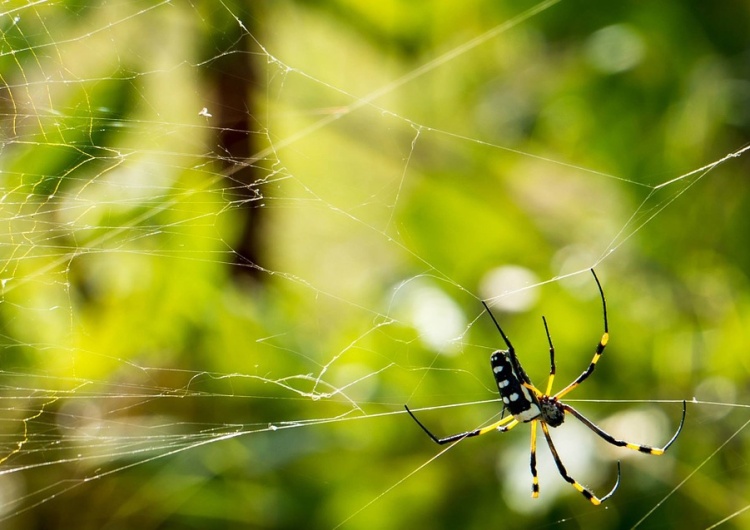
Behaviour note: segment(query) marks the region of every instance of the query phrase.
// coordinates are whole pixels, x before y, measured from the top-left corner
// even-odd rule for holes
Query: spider
[[[653,455],[660,456],[673,444],[683,428],[686,414],[686,403],[683,399],[682,418],[676,432],[664,447],[658,448],[617,439],[600,428],[571,406],[559,400],[591,375],[608,342],[609,336],[606,302],[603,290],[595,272],[591,269],[599,291],[603,307],[604,333],[596,347],[593,358],[588,367],[572,382],[554,395],[550,394],[556,370],[554,349],[545,317],[543,321],[549,345],[550,359],[550,370],[545,393],[535,387],[521,366],[512,345],[495,318],[486,302],[482,302],[507,346],[507,350],[498,350],[491,354],[490,362],[503,404],[503,416],[506,407],[510,414],[489,426],[441,438],[437,437],[423,425],[405,404],[405,409],[412,418],[433,441],[441,445],[460,441],[469,437],[479,436],[496,430],[502,433],[508,432],[521,423],[531,423],[531,446],[530,465],[532,477],[532,498],[539,497],[539,485],[536,463],[537,423],[539,423],[560,475],[594,505],[598,505],[610,498],[620,485],[620,462],[617,463],[617,477],[615,485],[605,496],[599,497],[571,477],[563,464],[550,436],[549,427],[558,427],[564,422],[566,414],[571,414],[596,434],[610,444]]]

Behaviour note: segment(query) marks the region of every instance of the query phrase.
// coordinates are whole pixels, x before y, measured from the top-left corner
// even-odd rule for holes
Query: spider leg
[[[541,421],[541,426],[556,465],[561,476],[594,505],[598,505],[602,503],[612,496],[619,486],[621,473],[620,472],[620,462],[617,463],[617,479],[615,484],[608,494],[600,498],[596,497],[591,491],[583,486],[568,474],[566,469],[560,458],[552,441],[547,425]]]
[[[530,465],[532,476],[532,498],[538,498],[539,494],[539,485],[537,469],[536,465],[537,461],[536,456],[537,428],[537,421],[531,421],[531,448]]]
[[[615,446],[623,447],[640,452],[658,456],[663,455],[666,450],[672,445],[680,433],[683,427],[686,415],[686,403],[683,399],[683,406],[682,417],[678,429],[666,445],[660,448],[656,448],[646,445],[636,444],[622,440],[618,440],[603,430],[588,419],[575,409],[569,405],[561,403],[564,410],[570,413],[582,422],[586,426],[607,442]]]
[[[506,432],[516,426],[519,422],[512,416],[508,416],[486,427],[449,436],[442,438],[438,438],[421,423],[412,412],[406,404],[404,406],[407,412],[412,418],[431,439],[437,444],[442,445],[459,441],[465,438],[482,435],[492,431]]]
[[[531,383],[530,379],[521,366],[517,358],[514,347],[512,345],[509,339],[502,329],[485,301],[482,301],[482,303],[497,329],[501,335],[508,349],[507,352],[511,359],[511,362],[513,369],[516,373],[520,382],[525,383]]]
[[[544,316],[542,317],[549,345],[550,361],[550,370],[545,395],[550,395],[552,386],[556,371],[555,358],[555,352],[551,337],[549,331],[546,319]]]
[[[582,372],[573,382],[557,393],[553,396],[559,399],[571,391],[577,386],[588,378],[593,372],[599,359],[604,351],[609,339],[608,328],[608,322],[606,302],[602,287],[593,269],[591,271],[599,290],[603,308],[604,328],[604,332],[595,350],[595,353],[590,364],[587,369]]]
[[[492,313],[488,305],[484,300],[482,303],[485,308],[487,312],[490,316],[501,335],[508,348],[509,352],[511,352],[511,355],[514,355],[514,349],[510,341],[502,329]]]

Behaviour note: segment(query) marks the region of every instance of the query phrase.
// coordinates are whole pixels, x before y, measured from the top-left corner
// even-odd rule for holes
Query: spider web
[[[743,176],[749,93],[741,44],[713,43],[711,35],[732,33],[732,20],[667,3],[705,39],[678,54],[647,7],[585,19],[575,4],[562,1],[379,7],[376,13],[366,4],[111,2],[89,5],[39,0],[4,4],[2,18],[2,313],[0,518],[5,528],[175,526],[368,528],[443,527],[745,527],[748,523],[745,323],[750,290],[743,227],[748,196]],[[479,301],[490,300],[531,378],[543,389],[550,361],[540,315],[546,314],[557,352],[557,389],[587,366],[602,330],[601,306],[588,268],[596,267],[609,301],[611,341],[594,375],[569,398],[616,437],[659,446],[677,426],[681,400],[689,400],[686,428],[666,456],[658,459],[609,447],[574,420],[552,432],[570,474],[600,493],[612,488],[617,459],[623,467],[621,490],[602,508],[592,507],[559,477],[544,445],[539,445],[541,498],[530,500],[529,439],[524,427],[437,449],[404,414],[405,402],[441,436],[496,421],[500,413],[487,358],[502,343]]]

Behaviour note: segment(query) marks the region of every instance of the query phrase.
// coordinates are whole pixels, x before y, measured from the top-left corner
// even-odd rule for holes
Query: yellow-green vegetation
[[[750,263],[747,143],[750,130],[749,5],[670,0],[609,5],[561,0],[380,1],[22,1],[0,5],[0,102],[2,109],[0,174],[0,527],[31,528],[310,528],[381,529],[598,528],[748,528]],[[405,414],[404,403],[439,437],[499,423],[502,408],[488,358],[505,344],[480,303],[487,299],[534,384],[543,390],[549,368],[549,347],[541,317],[545,315],[556,350],[558,391],[586,369],[602,335],[601,299],[588,270],[594,267],[607,295],[609,341],[592,377],[564,399],[616,438],[661,448],[675,431],[686,399],[687,418],[681,435],[662,458],[612,447],[572,419],[550,432],[571,476],[601,497],[611,489],[621,460],[621,487],[603,506],[594,507],[560,477],[540,437],[539,499],[531,499],[528,426],[439,447]]]

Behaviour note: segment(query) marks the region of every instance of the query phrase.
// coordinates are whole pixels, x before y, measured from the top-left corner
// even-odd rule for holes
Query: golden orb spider
[[[566,412],[571,414],[596,434],[610,444],[653,455],[660,456],[672,445],[682,430],[686,414],[686,403],[683,399],[682,417],[677,431],[663,447],[657,448],[617,439],[600,428],[571,406],[559,400],[591,375],[608,342],[609,337],[606,302],[603,290],[595,272],[591,269],[601,297],[604,320],[604,333],[596,347],[594,356],[588,367],[572,382],[554,395],[550,395],[555,374],[555,353],[546,320],[543,316],[543,321],[549,345],[550,359],[550,370],[545,393],[536,388],[521,366],[512,344],[498,323],[486,302],[482,302],[507,346],[507,350],[496,350],[490,357],[490,362],[504,407],[511,414],[489,426],[441,438],[437,437],[424,426],[405,404],[405,409],[412,418],[433,441],[441,445],[459,441],[469,437],[479,436],[494,431],[507,432],[521,423],[531,423],[531,452],[530,463],[532,478],[532,497],[536,498],[539,494],[539,484],[536,465],[537,422],[539,423],[560,475],[587,499],[597,506],[613,495],[620,483],[620,462],[617,463],[617,477],[615,485],[607,494],[600,498],[569,475],[554,445],[548,427],[559,427],[564,421]]]

